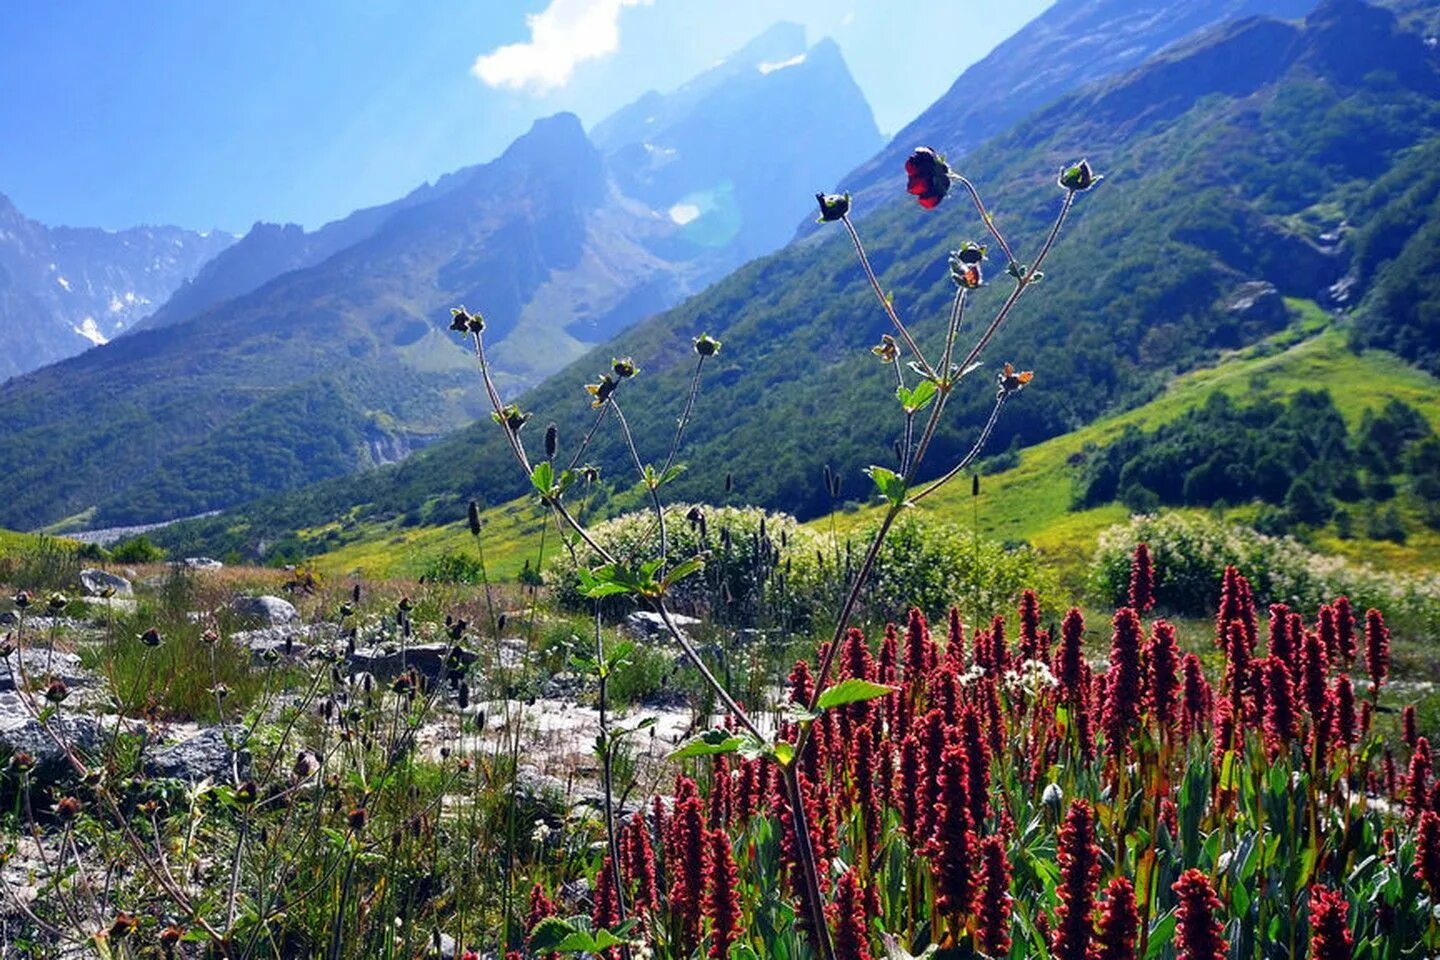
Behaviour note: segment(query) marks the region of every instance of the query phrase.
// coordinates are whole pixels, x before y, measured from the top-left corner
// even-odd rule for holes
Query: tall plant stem
[[[885,293],[870,263],[862,242],[854,225],[848,215],[840,219],[848,232],[860,263],[875,294],[894,327],[906,344],[927,376],[935,377],[935,371],[925,359],[924,355],[908,330],[898,316],[893,305]]]

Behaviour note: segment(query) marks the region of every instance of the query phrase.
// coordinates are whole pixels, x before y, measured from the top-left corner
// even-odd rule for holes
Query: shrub
[[[1225,566],[1232,565],[1244,570],[1261,602],[1283,602],[1296,609],[1313,609],[1341,594],[1349,596],[1356,609],[1383,608],[1396,630],[1415,635],[1440,631],[1440,575],[1399,575],[1313,552],[1292,537],[1268,535],[1243,526],[1205,517],[1163,513],[1139,516],[1102,532],[1092,571],[1092,589],[1107,602],[1122,603],[1128,588],[1131,552],[1139,541],[1148,543],[1155,560],[1157,601],[1161,606],[1182,614],[1202,616],[1213,612]]]
[[[165,552],[157,546],[144,534],[135,537],[119,541],[109,549],[112,562],[134,564],[155,563],[165,558]]]

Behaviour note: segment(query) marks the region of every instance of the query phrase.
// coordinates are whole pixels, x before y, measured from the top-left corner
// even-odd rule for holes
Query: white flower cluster
[[[1007,671],[1004,678],[1006,686],[1010,691],[1022,694],[1029,699],[1036,699],[1042,694],[1054,689],[1059,684],[1048,666],[1044,661],[1031,659],[1021,662],[1016,670]]]

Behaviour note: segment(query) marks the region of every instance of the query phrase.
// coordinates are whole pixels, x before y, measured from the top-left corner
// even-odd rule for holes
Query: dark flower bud
[[[397,609],[402,612],[407,612],[411,610],[413,605],[412,602],[408,596],[402,596],[397,605]]]
[[[14,605],[18,608],[22,610],[30,606],[32,600],[32,596],[29,591],[21,590],[13,598]]]
[[[470,703],[470,688],[468,682],[463,681],[459,684],[457,701],[459,708],[463,710],[468,708]]]
[[[362,806],[358,806],[351,809],[347,816],[347,822],[351,830],[356,833],[362,832],[365,828],[368,818],[368,812],[366,808]]]
[[[933,209],[943,200],[950,186],[950,171],[944,159],[929,147],[918,147],[905,162],[907,178],[907,192],[916,196],[921,206],[927,209]]]
[[[848,192],[842,195],[817,193],[816,196],[820,210],[819,222],[834,222],[842,219],[849,213],[851,202],[850,194]]]
[[[70,691],[62,679],[54,679],[47,687],[45,693],[46,700],[54,704],[59,704],[68,698]]]
[[[1016,371],[1011,363],[1007,362],[997,379],[1000,395],[1007,395],[1019,392],[1027,384],[1033,379],[1033,371]]]
[[[452,321],[449,328],[453,331],[464,333],[478,333],[483,331],[485,327],[485,321],[479,313],[471,314],[463,307],[452,308]]]
[[[183,938],[185,932],[183,928],[172,924],[164,929],[159,936],[160,943],[165,950],[167,955],[173,953],[175,946],[179,944]]]
[[[160,646],[163,642],[163,638],[157,628],[152,627],[140,634],[138,638],[144,645],[153,648]]]
[[[228,698],[230,692],[228,686],[222,683],[219,683],[210,688],[209,691],[217,700],[223,700]]]
[[[733,477],[731,473],[727,471],[724,481],[724,490],[727,494],[732,491],[733,483]]]
[[[358,604],[361,598],[361,587],[359,583],[355,583],[352,588],[352,602]]]
[[[10,764],[12,768],[18,772],[27,772],[33,769],[36,765],[36,760],[34,756],[23,750],[14,752],[10,759]]]
[[[512,432],[518,434],[525,424],[531,418],[531,414],[522,412],[516,403],[504,406],[501,411],[492,414],[492,419],[498,424],[504,426]]]
[[[712,357],[718,353],[722,345],[720,341],[716,340],[707,334],[702,334],[693,340],[695,352],[702,357]]]
[[[57,803],[55,810],[56,817],[63,823],[73,822],[78,816],[82,809],[82,802],[75,796],[66,796]]]
[[[546,428],[544,443],[546,458],[551,460],[555,457],[558,447],[558,426],[552,422]]]
[[[639,371],[638,367],[631,358],[612,359],[612,370],[616,377],[620,379],[628,379],[635,376]]]
[[[47,603],[49,610],[57,613],[65,608],[71,602],[63,593],[55,592],[49,595]]]
[[[200,638],[202,642],[208,645],[212,645],[218,642],[219,638],[219,634],[214,628],[209,628],[203,632]]]
[[[952,260],[957,260],[964,265],[980,264],[986,257],[988,248],[972,241],[965,241],[951,254]]]
[[[275,648],[269,647],[263,651],[261,656],[263,661],[268,664],[273,664],[279,661],[279,653]]]
[[[471,500],[468,505],[467,514],[469,528],[472,535],[479,536],[481,529],[480,509],[478,504],[475,500]]]
[[[598,383],[584,385],[586,390],[594,399],[592,403],[592,408],[598,409],[608,402],[620,383],[610,375],[605,373],[600,379]]]
[[[1087,160],[1083,160],[1062,170],[1058,182],[1061,187],[1072,192],[1079,192],[1088,190],[1104,178],[1094,173]]]
[[[138,928],[139,922],[135,916],[127,912],[122,911],[116,917],[108,931],[109,939],[114,940],[123,940],[129,937]]]
[[[468,621],[461,619],[456,619],[447,626],[447,632],[452,640],[460,640],[468,626]]]
[[[504,630],[508,621],[508,617],[505,612],[501,612],[497,618],[497,629]]]
[[[579,468],[578,472],[583,481],[588,484],[592,484],[598,481],[600,474],[599,468],[592,464],[585,464]]]
[[[254,781],[246,781],[237,790],[235,794],[235,798],[237,802],[243,805],[249,805],[254,803],[258,795],[258,787]]]
[[[872,352],[884,363],[890,364],[895,362],[899,354],[898,344],[890,334],[883,334],[879,345],[871,348]]]

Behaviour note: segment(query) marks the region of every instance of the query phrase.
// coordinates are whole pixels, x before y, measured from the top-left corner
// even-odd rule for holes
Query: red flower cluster
[[[1340,894],[1320,885],[1311,887],[1309,909],[1311,932],[1309,960],[1351,960],[1353,953],[1353,939],[1347,924],[1348,905]]]
[[[1208,876],[1194,868],[1185,871],[1172,887],[1178,897],[1177,960],[1224,960],[1228,946],[1222,935],[1222,924],[1216,915],[1223,906],[1214,892]]]
[[[1144,613],[1153,608],[1155,602],[1154,587],[1154,572],[1150,550],[1147,543],[1141,543],[1136,546],[1132,559],[1131,574],[1129,589],[1129,606],[1139,613]]]
[[[1058,889],[1057,927],[1053,935],[1053,954],[1056,960],[1088,960],[1092,935],[1091,916],[1094,912],[1100,873],[1100,851],[1095,841],[1095,814],[1085,799],[1073,799],[1058,837],[1057,858],[1061,871]]]

